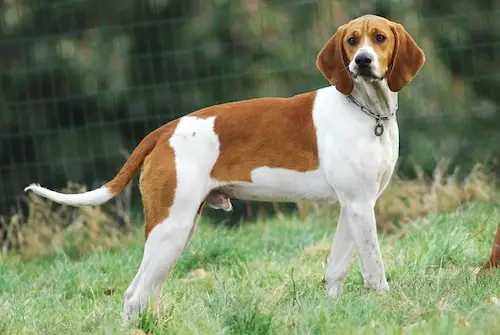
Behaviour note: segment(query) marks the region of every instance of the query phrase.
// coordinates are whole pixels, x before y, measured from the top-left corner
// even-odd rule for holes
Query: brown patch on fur
[[[311,92],[288,98],[263,98],[225,104],[208,108],[195,116],[216,115],[215,124],[215,129],[220,141],[220,154],[211,173],[212,178],[222,181],[244,181],[251,182],[251,172],[258,167],[284,168],[302,172],[316,170],[319,166],[319,161],[315,125],[314,127],[312,116],[313,105],[316,92]]]
[[[485,269],[497,267],[500,267],[500,225],[499,223],[497,230],[494,241],[490,257],[484,264],[483,267]]]
[[[169,140],[178,122],[174,121],[167,124],[168,127],[163,128],[163,132],[156,144],[154,148],[144,161],[143,170],[140,177],[140,188],[144,209],[146,223],[145,226],[145,237],[147,238],[151,230],[169,216],[169,210],[173,203],[177,184],[176,174],[175,157],[174,151],[169,144]]]
[[[174,120],[156,129],[145,137],[134,150],[116,176],[111,181],[106,184],[110,191],[115,195],[119,194],[123,189],[133,178],[137,173],[141,166],[143,166],[143,170],[140,177],[140,189],[144,208],[145,220],[145,237],[147,238],[151,230],[159,223],[168,217],[169,209],[173,203],[176,185],[175,155],[169,144],[169,140],[178,124],[179,120]]]
[[[351,93],[353,89],[353,81],[351,75],[348,70],[347,67],[350,61],[346,54],[343,44],[346,31],[346,24],[338,28],[336,32],[327,42],[317,56],[316,66],[331,85],[335,86],[338,91],[345,95],[347,95]]]
[[[105,185],[113,195],[119,194],[137,173],[145,159],[156,145],[158,140],[165,132],[165,130],[175,128],[175,124],[179,121],[176,120],[155,130],[146,136],[133,151],[116,176],[109,182]]]
[[[395,36],[395,48],[392,65],[387,76],[387,82],[390,89],[395,92],[399,91],[413,79],[426,61],[424,53],[418,46],[412,38],[400,24],[394,23],[391,28]]]

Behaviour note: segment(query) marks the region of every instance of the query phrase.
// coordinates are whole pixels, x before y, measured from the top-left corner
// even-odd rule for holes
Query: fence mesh
[[[125,157],[149,131],[173,119],[206,106],[224,102],[264,96],[289,96],[321,87],[327,84],[315,67],[316,54],[338,26],[359,15],[367,13],[379,14],[402,23],[427,54],[427,63],[415,81],[401,93],[399,114],[401,145],[400,172],[411,176],[413,163],[430,170],[438,158],[447,155],[455,163],[466,167],[478,161],[496,162],[492,159],[498,152],[500,115],[497,108],[500,66],[496,61],[500,45],[500,4],[496,1],[406,0],[363,1],[299,0],[153,0],[143,1],[121,0],[9,0],[0,3],[0,213],[6,213],[19,198],[25,185],[35,181],[54,189],[63,187],[68,180],[91,185],[111,179],[124,162]]]

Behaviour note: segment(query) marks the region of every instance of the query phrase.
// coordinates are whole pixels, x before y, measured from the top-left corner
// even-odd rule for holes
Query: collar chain
[[[392,117],[394,116],[398,108],[398,104],[396,102],[396,106],[394,110],[391,114],[387,115],[380,115],[373,112],[368,108],[355,99],[352,95],[347,95],[348,100],[357,105],[361,110],[363,112],[368,115],[372,117],[376,120],[376,125],[374,129],[374,132],[376,136],[380,136],[382,135],[384,131],[384,127],[382,121],[387,121]]]

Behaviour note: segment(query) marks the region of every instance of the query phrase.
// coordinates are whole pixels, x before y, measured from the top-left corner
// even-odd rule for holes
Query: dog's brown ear
[[[343,41],[345,33],[345,25],[339,27],[336,32],[328,41],[319,53],[317,57],[316,65],[325,78],[330,82],[330,84],[335,86],[338,91],[346,95],[351,94],[353,87],[353,83],[351,75],[347,68],[348,64],[343,45]]]
[[[425,55],[423,51],[406,31],[402,25],[395,23],[391,28],[395,37],[395,43],[392,63],[387,78],[388,85],[392,92],[396,92],[400,90],[408,84],[416,75],[425,62]]]

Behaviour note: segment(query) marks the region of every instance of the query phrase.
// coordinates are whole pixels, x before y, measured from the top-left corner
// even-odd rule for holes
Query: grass
[[[142,255],[142,231],[137,231],[132,242],[109,250],[96,251],[76,259],[62,252],[23,262],[8,256],[0,266],[0,333],[9,334],[257,334],[500,334],[500,270],[477,272],[489,255],[493,237],[500,218],[500,209],[493,205],[471,204],[447,214],[433,214],[410,223],[394,234],[379,236],[391,291],[383,295],[363,290],[357,258],[348,275],[344,294],[338,301],[325,296],[321,283],[326,259],[334,233],[335,218],[309,216],[305,221],[292,217],[249,224],[233,229],[218,227],[202,222],[188,249],[180,259],[164,289],[168,294],[157,313],[147,312],[138,323],[126,324],[121,322],[122,295],[135,274]]]

